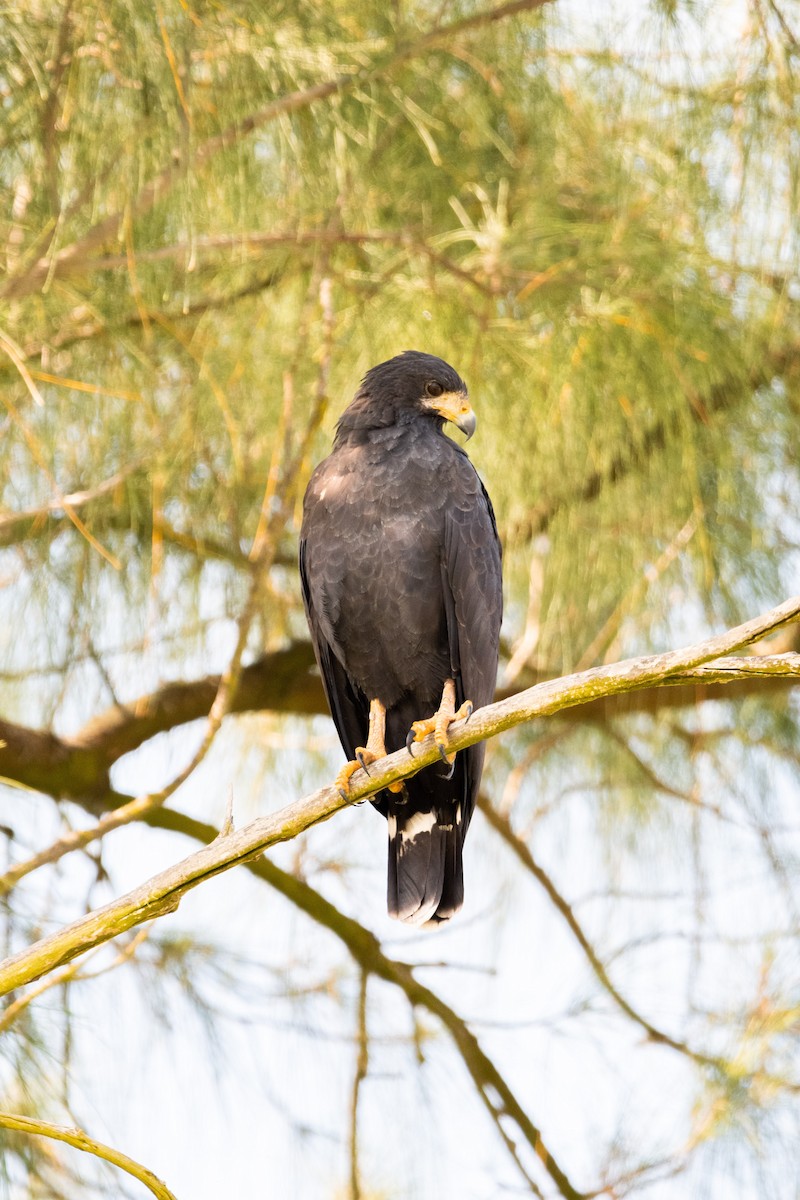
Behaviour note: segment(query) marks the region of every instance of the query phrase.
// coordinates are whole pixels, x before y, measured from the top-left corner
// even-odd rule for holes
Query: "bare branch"
[[[92,812],[103,806],[110,789],[109,768],[119,759],[153,737],[188,722],[207,716],[220,683],[219,675],[193,681],[170,683],[127,704],[114,706],[90,720],[78,733],[67,739],[0,719],[0,779],[59,798],[73,799]],[[796,653],[720,660],[711,667],[700,667],[627,693],[609,693],[582,704],[578,710],[560,713],[560,719],[572,722],[606,721],[633,712],[657,713],[662,710],[695,707],[704,700],[735,699],[798,684],[800,659]],[[299,640],[270,653],[243,668],[228,710],[231,714],[255,711],[316,715],[327,712],[321,683],[315,672],[311,643]],[[497,700],[512,699],[517,693],[501,688]]]
[[[62,739],[50,733],[31,729],[0,719],[0,778],[61,798],[72,798],[91,810],[97,807],[92,800],[101,801],[110,791],[109,769],[119,758],[158,733],[208,715],[220,684],[220,676],[212,676],[190,683],[177,682],[124,706],[116,705],[89,722],[75,737]],[[242,670],[228,711],[239,712],[267,709],[313,714],[325,711],[321,683],[310,673],[315,661],[310,643],[298,642],[267,655]]]
[[[140,923],[175,910],[186,893],[204,881],[327,819],[344,806],[367,798],[437,760],[439,751],[431,735],[413,755],[405,748],[374,764],[369,775],[361,769],[352,777],[352,790],[348,801],[333,787],[323,788],[269,816],[258,819],[150,879],[121,898],[81,918],[0,964],[0,994],[5,994]],[[487,706],[452,727],[451,749],[457,751],[521,724],[605,696],[656,683],[668,683],[700,665],[760,639],[768,633],[800,618],[800,595],[765,614],[716,637],[681,650],[631,660],[542,683],[514,697]],[[794,669],[800,674],[800,660]]]
[[[65,1143],[110,1163],[142,1182],[158,1200],[177,1200],[172,1192],[148,1169],[121,1152],[90,1137],[83,1131],[75,1127],[69,1128],[26,1116],[0,1112],[0,1127],[56,1140]]]

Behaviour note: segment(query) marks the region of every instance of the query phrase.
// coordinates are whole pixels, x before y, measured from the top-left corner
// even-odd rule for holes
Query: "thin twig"
[[[508,818],[497,810],[485,796],[481,795],[478,801],[478,806],[491,826],[502,838],[525,868],[540,884],[557,910],[561,914],[588,961],[598,981],[622,1012],[644,1030],[651,1042],[668,1046],[702,1065],[724,1071],[726,1064],[723,1060],[694,1050],[684,1042],[660,1030],[638,1012],[618,990],[611,980],[603,963],[584,932],[571,906],[558,890],[550,877],[535,860],[529,846],[516,835]]]
[[[42,506],[8,514],[0,514],[0,546],[18,538],[17,527],[43,524],[54,513],[64,511],[68,508],[74,511],[112,492],[130,476],[142,467],[142,460],[139,459],[123,468],[107,479],[92,487],[61,496],[56,497]]]
[[[69,853],[83,848],[114,830],[142,817],[147,811],[160,806],[184,784],[205,758],[234,700],[242,672],[242,660],[253,621],[259,609],[265,581],[276,554],[279,541],[291,513],[301,476],[302,466],[312,441],[324,417],[327,404],[327,386],[335,328],[331,281],[325,276],[320,283],[320,303],[323,317],[324,351],[320,364],[314,404],[307,425],[294,456],[283,469],[277,490],[280,500],[269,513],[266,497],[271,495],[272,480],[267,481],[261,518],[254,536],[249,558],[252,565],[252,576],[248,596],[238,622],[237,641],[227,667],[220,680],[207,719],[202,741],[187,766],[164,788],[136,798],[101,817],[92,828],[70,832],[25,861],[9,869],[0,880],[0,895],[8,892],[23,878],[42,866],[56,862]]]

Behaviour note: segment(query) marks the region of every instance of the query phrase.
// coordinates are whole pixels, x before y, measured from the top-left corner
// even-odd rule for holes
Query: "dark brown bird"
[[[485,746],[481,743],[452,756],[446,752],[448,724],[493,700],[502,609],[501,552],[491,500],[465,452],[442,432],[445,421],[453,421],[469,438],[477,425],[464,382],[449,364],[429,354],[408,351],[371,369],[338,424],[332,453],[316,468],[306,491],[300,546],[300,569],[307,619],[332,716],[349,762],[336,781],[346,795],[354,770],[434,732],[443,761],[378,794],[372,802],[389,821],[388,906],[390,915],[416,924],[448,920],[463,904],[462,847],[479,789]]]

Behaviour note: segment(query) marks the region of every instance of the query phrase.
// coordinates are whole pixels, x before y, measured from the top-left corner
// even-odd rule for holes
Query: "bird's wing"
[[[479,479],[479,493],[471,495],[469,503],[449,505],[446,513],[442,569],[442,578],[451,666],[457,689],[456,705],[468,698],[477,709],[492,701],[496,683],[499,637],[502,614],[502,579],[501,550],[492,504]],[[462,838],[466,833],[477,796],[485,753],[485,743],[479,743],[462,752],[458,757],[465,772]]]
[[[491,702],[495,690],[502,605],[501,549],[492,506],[483,484],[478,479],[479,493],[468,498],[470,502],[449,504],[446,512],[442,568],[451,665],[456,676],[460,675],[464,699],[471,699],[476,708]]]
[[[369,711],[368,700],[349,678],[327,638],[315,610],[307,570],[306,539],[300,541],[299,564],[304,606],[325,693],[342,746],[348,759],[353,760],[355,749],[365,741],[368,727]]]

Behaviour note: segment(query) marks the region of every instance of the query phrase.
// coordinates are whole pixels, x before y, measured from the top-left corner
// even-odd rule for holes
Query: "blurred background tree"
[[[612,17],[564,0],[428,4],[91,3],[22,1],[0,15],[0,817],[4,842],[3,935],[7,954],[147,877],[216,832],[231,796],[237,825],[330,780],[340,760],[307,640],[294,561],[301,491],[365,369],[407,347],[440,353],[467,378],[481,425],[470,449],[494,500],[506,556],[502,690],[629,655],[668,648],[749,617],[800,589],[798,167],[800,8],[795,0],[629,5]],[[0,1108],[84,1125],[162,1174],[178,1195],[407,1196],[493,1197],[508,1192],[793,1198],[798,1192],[798,710],[790,685],[763,683],[645,692],[511,732],[490,746],[484,801],[467,852],[467,908],[438,936],[410,935],[384,918],[385,827],[367,808],[349,810],[269,857],[196,892],[174,915],[17,995],[0,1021]],[[120,1194],[120,1177],[58,1145],[2,1131],[4,1187],[9,1197]],[[58,859],[47,850],[66,833],[180,779],[181,786],[147,816]],[[521,1118],[477,1055],[478,1042],[521,1106]],[[536,1157],[537,1129],[564,1173],[562,1181]],[[769,648],[798,649],[796,626]],[[412,977],[382,967],[401,960],[418,966]]]

